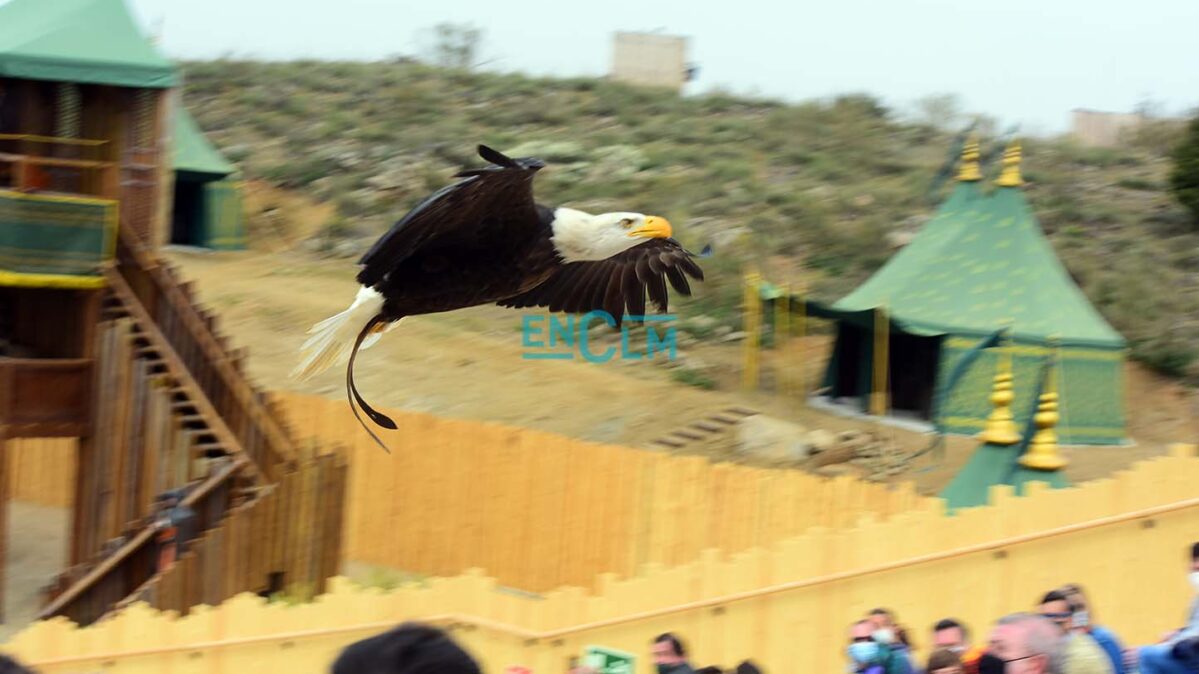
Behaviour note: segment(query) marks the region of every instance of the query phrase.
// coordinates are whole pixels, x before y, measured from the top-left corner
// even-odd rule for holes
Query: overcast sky
[[[470,22],[484,30],[483,56],[489,69],[556,75],[602,75],[611,55],[611,34],[618,30],[656,30],[691,37],[690,58],[701,70],[687,91],[700,92],[715,86],[797,101],[853,91],[870,92],[900,110],[926,94],[957,93],[967,109],[996,116],[1005,124],[1019,123],[1024,134],[1066,131],[1074,107],[1127,112],[1147,97],[1161,103],[1168,114],[1180,114],[1199,105],[1199,0],[991,0],[983,3],[958,0],[807,0],[711,2],[705,12],[699,0],[449,0],[418,2],[399,0],[203,0],[127,0],[147,30],[161,29],[166,54],[178,58],[210,58],[225,54],[272,59],[308,58],[370,60],[397,54],[416,54],[428,28],[442,21]]]

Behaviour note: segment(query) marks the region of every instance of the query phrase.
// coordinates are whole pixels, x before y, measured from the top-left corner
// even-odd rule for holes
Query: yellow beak
[[[672,234],[672,229],[670,224],[665,218],[657,216],[646,216],[644,226],[629,232],[629,236],[645,238],[669,238]]]

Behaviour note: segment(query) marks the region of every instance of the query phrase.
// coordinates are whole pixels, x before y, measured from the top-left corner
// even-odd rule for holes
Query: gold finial
[[[1006,187],[1020,187],[1023,183],[1022,177],[1020,172],[1021,152],[1021,147],[1019,141],[1012,141],[1005,150],[1002,161],[1003,165],[1002,172],[995,185]]]
[[[1028,468],[1051,471],[1060,469],[1068,463],[1058,450],[1057,435],[1054,429],[1060,417],[1058,413],[1058,397],[1055,379],[1057,365],[1055,362],[1047,375],[1046,387],[1039,400],[1038,410],[1034,417],[1034,421],[1038,429],[1025,453],[1020,459],[1020,464]]]
[[[990,400],[994,409],[986,421],[985,427],[978,437],[982,442],[996,445],[1007,446],[1017,444],[1022,438],[1017,429],[1011,409],[1011,404],[1014,398],[1012,364],[1013,357],[1009,326],[1004,336],[1006,344],[1001,349],[997,364],[997,371]]]
[[[958,177],[958,181],[965,182],[976,181],[981,180],[981,174],[979,164],[979,143],[976,136],[972,135],[963,147],[961,158],[961,165]]]

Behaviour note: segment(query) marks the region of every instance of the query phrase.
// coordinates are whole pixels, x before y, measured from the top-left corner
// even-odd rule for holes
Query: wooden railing
[[[58,578],[56,584],[48,589],[49,601],[39,614],[39,619],[62,615],[80,624],[88,624],[98,619],[156,575],[158,549],[155,536],[157,530],[150,516],[146,516],[123,545],[108,554],[95,557],[90,563],[78,565]],[[182,500],[182,504],[196,512],[196,531],[204,531],[216,525],[239,500],[234,487],[234,479],[239,472],[247,467],[248,461],[242,457],[233,457],[222,469],[214,471]]]
[[[62,138],[25,134],[0,134],[0,184],[21,191],[48,191],[95,196],[114,199],[119,196],[119,168],[117,163],[104,156],[109,142],[101,140]],[[33,151],[29,146],[35,146],[38,151]]]
[[[215,413],[238,441],[241,448],[268,479],[273,479],[293,458],[294,439],[283,420],[283,414],[249,383],[240,364],[245,354],[230,351],[226,340],[216,334],[216,318],[196,306],[188,285],[179,282],[170,268],[136,245],[129,245],[130,233],[123,228],[117,246],[117,267],[112,273],[114,289],[127,287],[132,294],[128,303],[140,320],[149,321],[163,337],[202,392]]]
[[[327,579],[338,575],[344,515],[343,508],[348,466],[342,454],[317,455],[301,462],[298,469],[260,491],[257,498],[231,510],[224,520],[188,545],[188,549],[170,569],[157,575],[114,607],[113,611],[141,600],[160,610],[173,610],[184,616],[199,604],[214,606],[243,591],[261,595],[281,591],[301,599],[310,599],[325,592]]]

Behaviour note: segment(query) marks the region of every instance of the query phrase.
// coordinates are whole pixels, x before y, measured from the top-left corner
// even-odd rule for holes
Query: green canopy
[[[1001,186],[990,197],[981,197],[974,182],[959,183],[948,201],[910,245],[906,247],[861,287],[834,304],[834,308],[855,311],[885,306],[889,313],[910,327],[928,334],[985,335],[1010,322],[1016,339],[1043,343],[1055,335],[1062,345],[1118,349],[1125,347],[1125,340],[1110,327],[1073,282],[1039,227],[1021,189]]]
[[[39,80],[47,80],[146,88],[171,88],[179,83],[178,70],[141,33],[122,0],[12,0],[0,6],[0,76]]]
[[[200,174],[211,179],[220,179],[236,172],[237,168],[225,159],[208,140],[189,112],[182,105],[175,105],[174,109],[173,122],[173,168],[178,171]]]

